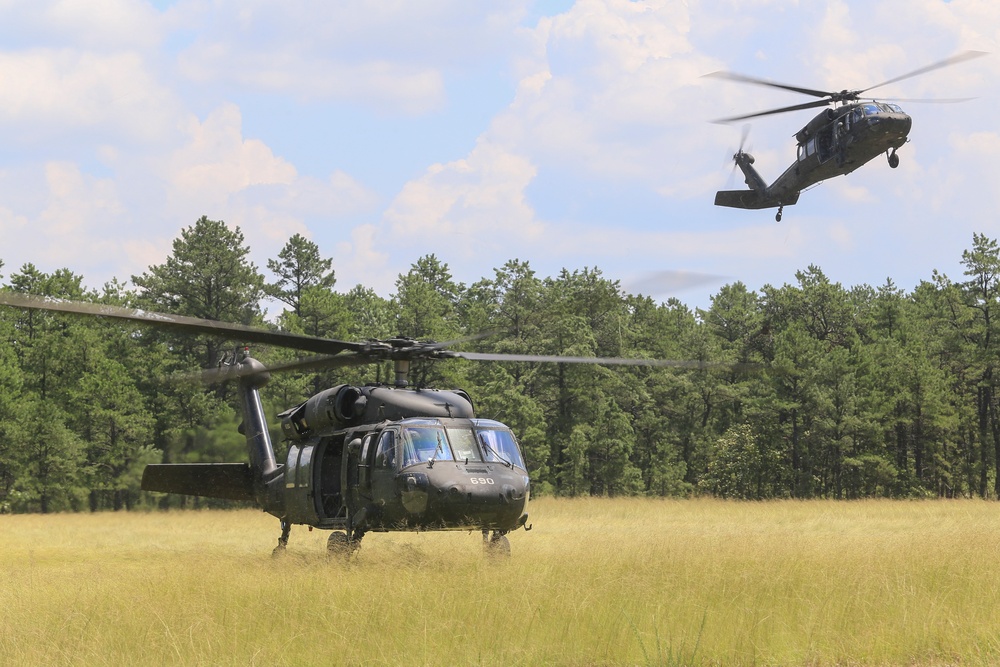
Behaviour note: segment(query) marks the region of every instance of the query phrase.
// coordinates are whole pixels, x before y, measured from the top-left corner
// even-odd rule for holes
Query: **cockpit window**
[[[512,433],[506,429],[485,429],[478,432],[483,448],[486,461],[503,463],[507,463],[525,469],[524,463]]]
[[[876,115],[880,113],[880,110],[877,104],[866,104],[863,107],[866,115]]]
[[[402,431],[403,467],[432,460],[438,461],[445,460],[450,461],[454,459],[443,428],[437,427],[404,427]]]
[[[478,462],[485,461],[527,469],[514,435],[504,424],[491,420],[481,419],[448,421],[444,424],[436,420],[419,421],[410,419],[404,422],[396,436],[397,450],[401,467],[437,461]]]
[[[903,113],[903,111],[900,106],[899,106],[895,104],[889,103],[885,105],[889,108],[890,111],[898,113]]]
[[[395,463],[395,434],[391,431],[386,431],[381,435],[375,458],[375,467],[382,469],[392,469]]]
[[[460,428],[446,428],[447,434],[454,452],[456,460],[463,461],[481,461],[482,459],[477,446],[474,433],[469,427],[462,427]]]

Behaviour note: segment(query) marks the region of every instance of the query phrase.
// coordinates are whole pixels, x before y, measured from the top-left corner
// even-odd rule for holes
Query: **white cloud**
[[[69,40],[91,49],[103,50],[113,48],[146,48],[158,42],[162,34],[157,13],[148,3],[137,0],[56,0],[48,3],[26,3],[43,12],[45,29],[65,40]]]
[[[876,200],[871,191],[863,185],[864,181],[860,178],[854,179],[842,178],[824,186],[836,191],[836,196],[840,198],[844,201],[854,205],[859,204],[872,203]]]
[[[296,170],[292,165],[277,156],[260,140],[246,139],[242,136],[242,118],[238,107],[230,104],[215,110],[203,122],[189,118],[184,129],[188,139],[187,144],[175,150],[166,164],[165,177],[174,189],[177,196],[208,202],[220,200],[224,201],[232,194],[253,185],[268,184],[290,184],[296,177]]]
[[[951,143],[959,153],[967,158],[973,156],[995,160],[996,156],[1000,154],[1000,134],[994,131],[988,132],[974,132],[968,135],[953,134],[950,139]]]
[[[336,100],[365,105],[385,114],[421,114],[440,108],[445,102],[444,71],[467,69],[471,64],[502,53],[524,11],[524,1],[501,5],[465,0],[444,0],[434,3],[385,3],[368,0],[334,3],[311,0],[291,0],[279,4],[230,0],[218,0],[198,11],[187,9],[184,13],[186,22],[217,25],[220,29],[206,31],[180,55],[180,71],[200,84],[220,82],[266,93],[283,93],[302,100]]]
[[[5,240],[2,259],[9,265],[18,267],[29,261],[44,267],[71,267],[75,272],[82,273],[122,251],[118,237],[104,231],[122,222],[125,212],[114,181],[108,178],[97,178],[83,173],[72,163],[52,161],[37,169],[23,169],[16,173],[9,171],[0,174],[0,193],[14,195],[3,199],[16,202],[15,208],[0,209],[0,226]],[[29,200],[18,197],[14,192],[25,184],[31,184],[43,194]]]
[[[386,295],[391,293],[396,275],[390,266],[390,257],[378,240],[378,228],[367,223],[354,228],[351,232],[349,241],[343,240],[335,245],[336,270],[339,290],[346,291],[359,284],[374,290],[379,294]]]
[[[233,194],[227,207],[229,218],[270,249],[280,248],[293,234],[300,233],[308,238],[314,236],[311,230],[322,233],[323,238],[338,237],[349,232],[344,221],[360,213],[373,211],[377,201],[375,195],[355,179],[343,172],[336,172],[324,181],[301,175],[291,183],[248,187]]]
[[[6,207],[0,206],[0,231],[9,244],[10,240],[18,238],[22,230],[26,228],[30,223],[29,218]],[[2,182],[2,177],[0,177],[0,182]],[[8,253],[10,246],[8,245]]]
[[[159,139],[170,129],[170,117],[177,108],[173,95],[157,82],[147,69],[141,56],[132,52],[99,54],[68,49],[53,50],[32,50],[0,54],[0,126],[6,125],[15,131],[15,140],[37,140],[67,133],[67,129],[78,130],[101,128],[102,132],[129,140],[149,141]]]
[[[702,75],[714,69],[711,59],[697,53],[689,40],[692,19],[686,3],[680,1],[638,2],[584,0],[562,15],[542,20],[533,35],[539,44],[533,70],[527,67],[516,101],[495,123],[490,137],[496,141],[518,142],[512,147],[519,152],[535,155],[540,165],[553,164],[599,177],[656,180],[655,173],[666,171],[676,175],[677,167],[662,157],[669,152],[685,154],[686,144],[708,136],[708,105],[696,92]]]
[[[162,167],[163,181],[169,185],[166,192],[167,208],[172,219],[192,222],[202,214],[242,228],[258,266],[265,266],[267,257],[273,257],[289,238],[297,233],[310,237],[335,237],[350,233],[342,221],[362,213],[372,211],[378,200],[374,193],[350,175],[338,169],[325,179],[299,174],[294,166],[273,152],[263,141],[244,137],[240,109],[229,103],[213,111],[202,121],[190,118],[185,127],[187,142],[176,149]],[[332,232],[327,228],[332,225],[339,229]]]
[[[25,1],[12,0],[0,4],[4,19],[0,26],[0,44],[31,44],[37,48],[47,48],[57,45],[63,48],[77,48],[99,52],[117,52],[123,50],[143,50],[159,44],[163,35],[163,25],[157,11],[143,0],[37,0]]]
[[[678,91],[698,86],[698,78],[710,68],[709,59],[695,54],[688,40],[690,17],[684,2],[637,2],[584,0],[562,15],[542,20],[533,35],[532,57],[518,63],[522,77],[514,101],[496,117],[466,158],[429,167],[424,175],[406,184],[384,215],[393,232],[416,236],[430,233],[463,235],[489,232],[480,242],[490,245],[496,229],[529,243],[542,238],[544,225],[537,217],[525,194],[540,168],[574,172],[587,179],[639,180],[661,185],[661,192],[674,193],[667,176],[681,176],[708,192],[719,161],[713,157],[711,177],[702,171],[691,177],[691,155],[704,162],[700,152],[704,137],[712,131],[701,115],[679,117],[672,111],[683,104]],[[683,156],[679,165],[673,155]]]
[[[853,248],[855,241],[850,226],[841,222],[836,222],[829,227],[829,237],[830,241],[838,246],[842,250],[849,250]]]
[[[306,101],[326,98],[356,102],[361,101],[374,107],[414,114],[425,113],[444,104],[444,86],[441,72],[430,68],[385,61],[374,61],[357,64],[340,62],[322,56],[296,53],[293,47],[281,53],[266,52],[258,53],[237,51],[229,45],[200,44],[183,53],[180,62],[181,73],[199,83],[210,84],[219,80],[268,93],[288,94]]]
[[[524,157],[507,152],[502,146],[481,140],[467,158],[446,164],[432,165],[421,178],[407,183],[384,214],[391,233],[410,237],[434,234],[449,234],[460,240],[469,235],[500,232],[528,239],[538,235],[538,225],[525,195],[525,189],[535,176],[535,167]]]

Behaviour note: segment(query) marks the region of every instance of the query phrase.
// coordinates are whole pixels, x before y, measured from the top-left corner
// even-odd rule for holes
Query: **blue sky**
[[[1000,4],[985,0],[887,0],[882,2],[761,0],[708,2],[599,0],[486,2],[447,0],[421,2],[197,0],[10,0],[0,3],[0,254],[6,276],[28,261],[47,271],[68,266],[93,287],[142,272],[166,259],[179,232],[203,214],[241,228],[261,269],[295,232],[308,236],[332,259],[342,291],[360,282],[388,297],[398,276],[422,255],[434,252],[463,283],[489,276],[509,259],[527,260],[541,277],[594,266],[627,288],[705,308],[722,284],[739,280],[752,289],[795,281],[794,273],[814,263],[843,285],[895,283],[908,291],[935,269],[961,280],[960,259],[976,231],[1000,237],[1000,136],[995,112],[1000,84]],[[786,92],[702,78],[720,68],[818,89],[864,88],[970,48],[993,55],[879,89],[872,94],[903,98],[977,98],[962,104],[902,104],[915,122],[896,171],[879,158],[852,174],[810,190],[775,224],[772,210],[744,211],[713,207],[714,191],[742,186],[729,159],[740,141],[740,128],[708,123],[710,119],[808,101]],[[754,121],[747,141],[761,175],[771,181],[795,158],[794,133],[814,115],[804,111]]]

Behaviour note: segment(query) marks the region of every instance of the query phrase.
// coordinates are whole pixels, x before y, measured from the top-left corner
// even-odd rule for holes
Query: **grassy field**
[[[324,533],[295,527],[286,557],[275,561],[269,555],[279,533],[276,519],[255,511],[0,517],[0,664],[73,665],[842,665],[1000,665],[1000,504],[983,502],[795,502],[747,503],[626,499],[539,500],[531,507],[534,530],[511,535],[513,558],[502,564],[483,559],[478,533],[371,534],[350,565],[326,562]]]

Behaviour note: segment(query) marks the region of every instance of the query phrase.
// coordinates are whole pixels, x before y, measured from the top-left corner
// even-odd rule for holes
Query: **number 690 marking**
[[[470,483],[475,485],[479,484],[488,485],[494,485],[495,483],[493,478],[487,478],[481,477],[477,478],[473,477],[474,478],[470,478]]]

